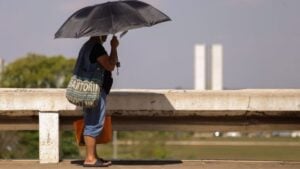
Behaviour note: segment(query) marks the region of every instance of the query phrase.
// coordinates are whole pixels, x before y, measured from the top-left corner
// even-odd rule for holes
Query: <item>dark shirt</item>
[[[104,55],[107,55],[107,53],[104,47],[99,43],[97,43],[94,47],[90,56],[90,59],[91,63],[96,63],[98,58]],[[105,70],[103,82],[103,87],[102,85],[103,90],[107,93],[105,94],[109,94],[110,90],[112,86],[113,81],[111,72],[106,70]]]

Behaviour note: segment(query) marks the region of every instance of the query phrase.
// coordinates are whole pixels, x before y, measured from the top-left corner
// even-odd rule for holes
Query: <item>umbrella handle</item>
[[[119,69],[120,65],[119,59],[117,54],[116,60],[117,58],[116,62],[117,60],[116,65]],[[113,38],[114,37],[117,35],[113,34]]]
[[[118,54],[116,59],[117,59],[116,65],[117,69],[117,75],[119,75],[119,68],[121,67],[121,63],[119,61]],[[128,32],[127,30],[126,33],[124,31],[120,36],[120,38],[126,34]],[[115,36],[115,34],[112,35]],[[124,35],[122,35],[123,33]],[[125,33],[125,34],[124,34],[124,33]]]
[[[117,75],[119,75],[119,69],[121,66],[121,62],[120,64],[118,54],[116,59],[117,59],[116,65],[117,69]]]
[[[117,75],[119,75],[119,69],[121,66],[119,60],[116,64],[117,70]]]
[[[116,64],[117,68],[121,67],[121,65],[119,61],[118,60]]]

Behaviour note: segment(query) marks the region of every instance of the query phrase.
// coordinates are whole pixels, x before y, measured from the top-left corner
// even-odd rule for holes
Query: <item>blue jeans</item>
[[[84,115],[85,126],[83,135],[85,136],[96,137],[100,134],[103,128],[105,118],[106,110],[106,97],[107,95],[104,90],[101,93],[101,95],[99,101],[98,106],[97,106],[93,108],[85,108],[83,109]]]

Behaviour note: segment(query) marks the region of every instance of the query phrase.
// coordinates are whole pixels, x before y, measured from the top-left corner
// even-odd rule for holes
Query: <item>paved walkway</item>
[[[107,168],[114,169],[225,169],[284,169],[300,169],[300,162],[291,162],[269,161],[249,161],[213,160],[198,160],[196,161],[113,161],[113,165]],[[58,164],[41,164],[37,161],[27,160],[14,160],[12,161],[0,160],[0,169],[80,169],[84,168],[81,165],[82,161],[70,160],[66,160]]]

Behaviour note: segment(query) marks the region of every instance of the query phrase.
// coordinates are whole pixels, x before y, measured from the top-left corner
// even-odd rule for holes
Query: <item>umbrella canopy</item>
[[[168,16],[152,6],[146,3],[140,1],[134,0],[125,0],[123,1],[117,1],[100,4],[83,8],[74,13],[60,28],[55,35],[55,38],[77,38],[89,36],[98,36],[102,35],[115,34],[119,32],[125,32],[132,29],[143,27],[147,27],[163,22],[172,20]]]

